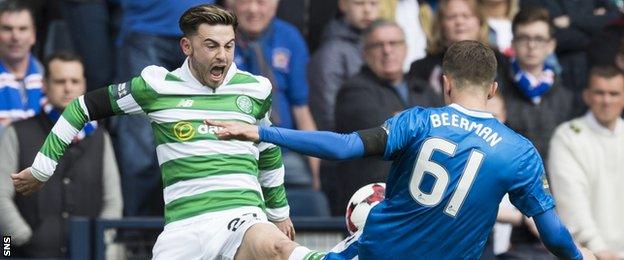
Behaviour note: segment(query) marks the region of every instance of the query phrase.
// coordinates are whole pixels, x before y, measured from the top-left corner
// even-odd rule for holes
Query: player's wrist
[[[258,136],[258,141],[261,142],[266,142],[269,137],[272,127],[262,126],[258,126],[257,130]]]
[[[49,178],[45,173],[39,170],[32,166],[30,168],[30,172],[33,178],[38,181],[42,183],[46,182]]]

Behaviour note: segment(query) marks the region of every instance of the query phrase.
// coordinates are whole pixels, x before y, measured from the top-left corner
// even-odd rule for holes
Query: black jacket
[[[549,148],[549,142],[556,127],[560,124],[575,117],[579,114],[579,107],[575,106],[575,101],[573,93],[562,85],[560,80],[556,77],[553,87],[543,95],[539,104],[532,103],[521,91],[517,86],[515,82],[511,82],[509,88],[503,90],[503,95],[507,112],[507,120],[506,124],[512,129],[530,140],[534,145],[540,154],[544,162],[546,162]]]
[[[68,221],[71,216],[82,216],[90,218],[97,218],[103,206],[103,144],[104,140],[103,131],[100,127],[88,137],[77,143],[71,145],[61,158],[53,176],[47,181],[45,186],[37,193],[27,196],[16,194],[15,201],[21,215],[33,230],[33,235],[30,241],[23,246],[15,248],[14,256],[21,257],[57,257],[66,256],[68,236]],[[31,166],[36,155],[53,125],[43,112],[34,117],[14,123],[15,128],[19,143],[19,169],[24,169]]]
[[[412,81],[407,82],[409,90],[408,101],[406,104],[401,98],[399,94],[391,84],[380,79],[365,65],[359,73],[355,75],[347,81],[338,94],[335,113],[337,132],[349,133],[355,131],[380,126],[389,118],[401,111],[414,106],[437,106],[442,104],[440,97],[433,94],[431,90],[420,82]],[[357,189],[371,182],[385,182],[392,162],[382,160],[381,157],[369,157],[361,159],[337,163],[334,183],[337,190],[336,197],[330,199],[342,210],[336,214],[343,214],[349,198]]]

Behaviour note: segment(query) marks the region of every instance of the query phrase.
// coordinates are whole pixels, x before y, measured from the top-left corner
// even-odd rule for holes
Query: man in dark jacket
[[[335,125],[334,118],[334,109],[337,94],[344,81],[359,71],[363,63],[360,37],[363,30],[379,17],[380,0],[339,0],[339,7],[344,16],[330,22],[324,32],[322,44],[312,58],[308,66],[308,81],[310,85],[310,106],[319,130],[334,130]]]
[[[312,57],[308,65],[308,74],[310,108],[318,129],[323,130],[335,130],[334,112],[336,97],[345,80],[358,72],[363,64],[361,42],[361,36],[362,30],[369,26],[371,22],[379,17],[380,0],[340,0],[338,5],[344,17],[335,19],[329,23],[324,32],[322,44]],[[335,163],[328,161],[323,161],[321,165],[320,178],[322,189],[330,198],[334,196]]]
[[[89,122],[72,142],[66,155],[60,160],[55,174],[37,194],[25,196],[15,193],[10,176],[19,170],[29,167],[55,122],[59,120],[62,111],[72,99],[84,94],[86,88],[83,65],[77,56],[69,54],[59,54],[50,56],[45,68],[44,89],[49,102],[42,107],[42,112],[31,118],[13,123],[0,138],[0,229],[3,235],[11,235],[13,240],[12,256],[17,257],[55,258],[68,256],[68,221],[71,216],[79,216],[93,218],[120,218],[122,213],[122,198],[117,165],[109,136],[106,131]],[[66,137],[63,132],[53,132],[60,136],[59,141]]]
[[[547,56],[555,50],[557,42],[554,38],[553,28],[550,24],[548,13],[544,8],[531,8],[520,11],[515,17],[512,24],[512,29],[514,36],[512,43],[516,58],[511,60],[511,71],[509,88],[502,89],[507,111],[507,125],[511,128],[531,141],[535,146],[544,161],[547,161],[549,141],[556,127],[561,123],[572,118],[575,114],[574,97],[571,91],[564,87],[555,73],[555,69],[546,63]],[[503,255],[502,259],[556,259],[541,244],[534,229],[530,228],[530,219],[514,224],[511,240],[512,245],[510,250]]]
[[[338,94],[335,113],[337,132],[349,133],[358,129],[365,129],[381,125],[387,119],[397,113],[412,106],[433,106],[443,103],[430,89],[419,82],[407,82],[404,78],[402,67],[407,51],[403,30],[394,22],[376,21],[364,33],[364,55],[365,64],[358,74],[347,80]],[[336,196],[331,196],[332,213],[339,215],[343,214],[350,195],[354,193],[360,187],[372,182],[385,182],[391,162],[383,161],[380,157],[367,157],[369,158],[337,163],[335,176]]]

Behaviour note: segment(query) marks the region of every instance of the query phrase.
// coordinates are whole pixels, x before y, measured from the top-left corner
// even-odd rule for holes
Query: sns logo
[[[6,257],[10,257],[11,255],[11,236],[3,236],[3,256]]]

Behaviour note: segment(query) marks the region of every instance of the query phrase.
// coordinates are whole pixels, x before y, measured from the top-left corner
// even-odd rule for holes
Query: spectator
[[[427,45],[427,34],[429,30],[432,11],[430,5],[424,1],[420,0],[384,0],[381,5],[381,18],[392,21],[396,21],[400,25],[404,32],[406,40],[407,50],[407,54],[403,66],[405,73],[409,70],[411,63],[419,59],[423,58],[426,54],[425,50]]]
[[[30,52],[32,47],[35,43],[35,34],[34,19],[32,13],[22,1],[16,0],[7,0],[0,3],[0,132],[13,121],[33,116],[39,112],[44,92],[41,90],[43,70],[39,62]]]
[[[614,67],[594,67],[589,73],[589,82],[583,93],[583,98],[589,109],[586,115],[564,123],[557,128],[551,142],[549,165],[550,182],[552,191],[558,205],[557,209],[563,221],[577,241],[592,251],[598,259],[624,259],[624,202],[624,191],[621,186],[624,181],[624,165],[622,161],[624,157],[624,123],[620,116],[624,110],[624,75]]]
[[[43,106],[41,113],[34,117],[14,123],[6,129],[0,140],[0,226],[4,234],[12,236],[15,245],[12,257],[67,257],[68,221],[71,216],[81,216],[91,218],[120,218],[122,211],[122,202],[118,170],[110,139],[105,130],[98,128],[96,123],[88,123],[80,133],[81,138],[74,139],[69,151],[59,162],[56,173],[38,193],[28,196],[16,194],[9,175],[31,165],[39,149],[63,110],[72,99],[84,94],[86,87],[82,62],[78,56],[66,53],[59,53],[51,56],[46,63],[46,74],[44,82],[44,88],[49,103]],[[63,133],[54,133],[63,139]]]
[[[481,5],[489,27],[489,42],[491,46],[508,57],[514,56],[511,46],[513,35],[511,27],[513,18],[519,9],[519,4],[518,0],[479,0],[479,4]]]
[[[548,55],[554,51],[556,46],[556,41],[553,37],[553,30],[546,10],[541,8],[522,9],[514,18],[512,26],[514,36],[512,44],[516,57],[512,61],[512,73],[510,87],[502,92],[506,105],[508,126],[531,141],[544,159],[548,153],[548,142],[556,126],[562,122],[569,119],[573,116],[573,104],[574,98],[571,92],[562,86],[553,69],[546,62]],[[555,259],[541,244],[536,235],[536,229],[532,229],[522,221],[521,225],[513,227],[511,239],[512,247],[503,257],[506,259],[542,257],[546,259]]]
[[[337,98],[336,109],[336,132],[348,133],[361,129],[366,129],[381,125],[389,118],[401,111],[416,105],[428,107],[443,103],[425,84],[417,82],[407,82],[404,77],[402,66],[407,50],[404,33],[397,23],[385,21],[376,21],[363,33],[364,55],[365,64],[359,73],[346,81]],[[335,191],[329,196],[332,210],[334,215],[344,215],[345,207],[351,195],[362,186],[374,182],[385,182],[391,163],[378,156],[337,163],[335,179]]]
[[[476,0],[440,0],[437,13],[432,30],[432,35],[427,45],[427,56],[412,63],[408,74],[410,78],[418,79],[427,82],[436,94],[442,96],[442,71],[441,69],[442,61],[446,48],[451,44],[463,40],[476,40],[484,43],[488,43],[488,30],[486,21],[477,5]],[[507,68],[507,63],[503,55],[495,51],[498,63],[497,74],[497,81],[501,89],[506,89],[504,78]]]
[[[514,37],[512,46],[516,55],[511,61],[511,67],[510,87],[503,92],[507,109],[507,125],[533,142],[542,157],[547,158],[549,140],[556,126],[564,121],[573,117],[576,109],[573,105],[574,100],[571,92],[564,87],[551,66],[545,63],[548,55],[554,51],[557,43],[553,36],[553,31],[549,21],[548,12],[540,7],[521,10],[514,19],[513,27]]]
[[[120,39],[118,52],[120,53],[117,69],[117,82],[124,82],[141,73],[142,69],[150,65],[165,67],[169,70],[173,70],[183,63],[185,56],[181,51],[179,43],[182,33],[178,27],[178,21],[183,12],[191,7],[201,4],[215,2],[202,0],[185,0],[181,1],[173,0],[121,0],[122,10],[124,14],[120,31]],[[156,146],[154,142],[151,125],[147,117],[140,115],[130,115],[123,117],[117,117],[109,121],[111,133],[121,171],[124,200],[124,216],[159,216],[163,214],[163,205],[161,176],[156,154]]]
[[[602,31],[602,29],[609,21],[618,17],[618,9],[611,1],[595,0],[556,1],[550,0],[523,0],[523,7],[537,5],[547,9],[555,29],[554,37],[556,38],[557,42],[556,54],[563,70],[561,77],[564,86],[572,90],[578,97],[586,84],[588,66],[587,51],[590,47],[591,39]]]
[[[334,109],[337,93],[345,80],[358,72],[363,64],[361,42],[361,32],[379,17],[379,0],[339,0],[339,7],[344,16],[330,22],[324,33],[322,44],[310,61],[308,68],[308,81],[310,85],[310,106],[319,130],[334,130]]]
[[[306,68],[309,57],[308,50],[301,34],[295,27],[275,17],[279,0],[233,0],[233,8],[239,19],[239,24],[234,61],[239,69],[267,77],[273,86],[271,121],[278,126],[294,129],[309,130],[316,130],[315,124],[308,106],[308,87],[306,75]],[[283,161],[286,173],[285,180],[286,185],[293,186],[311,186],[316,189],[320,188],[320,179],[319,174],[320,160],[308,156],[308,166],[301,155],[283,149]]]

